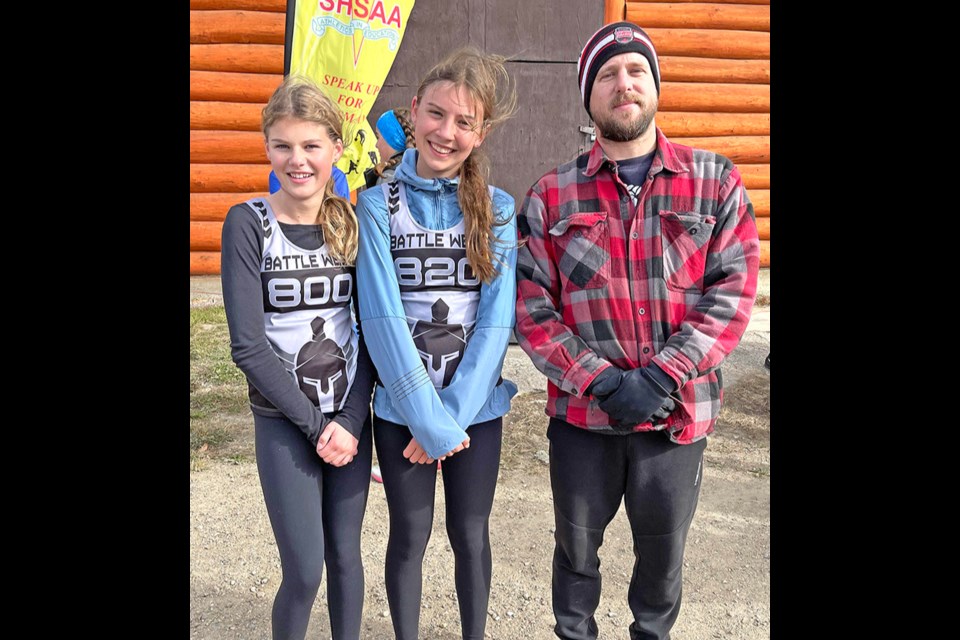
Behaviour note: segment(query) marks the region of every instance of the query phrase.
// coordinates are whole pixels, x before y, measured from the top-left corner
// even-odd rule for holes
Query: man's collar
[[[663,133],[659,127],[656,127],[657,141],[653,162],[650,168],[650,174],[654,175],[662,170],[666,170],[676,173],[682,173],[689,170],[680,160],[673,146]],[[588,177],[593,177],[607,162],[614,163],[605,154],[598,138],[595,142],[593,147],[589,153],[587,164],[583,174]]]

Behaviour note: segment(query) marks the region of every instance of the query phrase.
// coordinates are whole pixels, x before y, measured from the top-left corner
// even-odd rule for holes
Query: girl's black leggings
[[[362,523],[369,489],[372,454],[371,426],[369,420],[363,428],[354,460],[342,467],[335,467],[324,462],[298,427],[286,419],[255,415],[255,444],[257,465],[266,506],[279,550],[282,570],[282,580],[273,604],[272,631],[274,640],[304,639],[312,607],[320,586],[324,565],[328,570],[327,597],[332,636],[336,640],[359,640],[365,588],[360,548]]]
[[[446,507],[447,532],[455,560],[455,582],[461,619],[463,640],[481,640],[484,635],[491,580],[492,562],[489,535],[489,518],[493,503],[500,458],[502,431],[502,418],[469,426],[470,447],[444,460],[441,466]],[[423,556],[432,531],[436,482],[438,464],[412,464],[401,455],[413,436],[406,426],[374,418],[374,436],[390,518],[390,531],[386,554],[385,578],[388,601],[397,640],[416,640],[419,636]]]

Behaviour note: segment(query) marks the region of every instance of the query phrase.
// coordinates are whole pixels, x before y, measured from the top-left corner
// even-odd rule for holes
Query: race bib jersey
[[[480,296],[481,282],[475,275],[467,259],[464,221],[450,228],[439,231],[425,228],[414,220],[407,204],[404,184],[398,180],[381,184],[388,207],[391,250],[405,316],[417,349],[433,385],[440,390],[449,384],[463,356],[466,345],[473,333]]]
[[[331,256],[325,243],[315,250],[303,249],[286,238],[271,208],[264,199],[257,198],[246,202],[257,213],[262,225],[263,245],[260,267],[266,336],[274,352],[303,391],[323,413],[342,410],[356,373],[358,346],[358,338],[351,301],[354,289],[354,269]],[[275,407],[251,384],[249,390],[251,404],[270,409]]]

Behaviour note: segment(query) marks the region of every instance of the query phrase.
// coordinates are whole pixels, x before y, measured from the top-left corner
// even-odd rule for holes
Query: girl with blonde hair
[[[369,408],[374,374],[356,318],[355,260],[358,246],[358,225],[350,203],[335,194],[331,170],[343,151],[341,114],[327,95],[307,79],[291,77],[284,80],[261,113],[266,155],[282,187],[277,192],[232,206],[227,214],[222,231],[221,277],[233,360],[248,379],[250,408],[254,416],[256,459],[263,495],[280,554],[282,577],[272,608],[273,639],[304,639],[325,563],[328,571],[327,594],[332,636],[336,640],[359,640],[364,594],[364,576],[360,551],[361,526],[368,492],[372,450]]]

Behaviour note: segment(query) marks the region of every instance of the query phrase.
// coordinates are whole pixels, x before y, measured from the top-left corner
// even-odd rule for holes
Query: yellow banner
[[[289,74],[308,76],[328,92],[344,114],[344,155],[336,165],[346,174],[351,191],[364,185],[363,171],[377,163],[376,136],[367,120],[367,116],[395,59],[415,0],[298,0],[296,4],[290,58]]]

